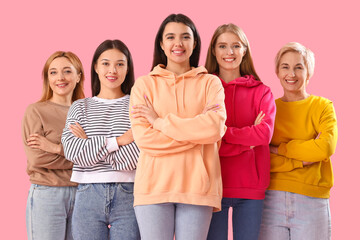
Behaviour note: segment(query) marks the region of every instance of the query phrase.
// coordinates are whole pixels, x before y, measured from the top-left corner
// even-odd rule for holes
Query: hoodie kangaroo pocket
[[[135,180],[136,186],[136,192],[141,193],[160,193],[164,192],[185,193],[206,193],[210,187],[210,183],[208,174],[204,164],[201,152],[198,148],[194,148],[185,152],[180,155],[175,154],[149,158],[144,160],[144,164],[138,179]]]

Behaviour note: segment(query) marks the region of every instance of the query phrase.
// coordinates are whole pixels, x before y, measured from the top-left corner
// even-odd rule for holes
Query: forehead
[[[189,27],[183,23],[171,22],[170,22],[165,26],[164,30],[163,35],[170,34],[168,33],[179,34],[188,33],[192,35],[193,33],[190,27]]]
[[[100,55],[98,60],[102,60],[105,59],[113,61],[117,61],[121,60],[125,61],[127,60],[125,54],[120,51],[121,50],[115,49],[109,49],[105,51]]]
[[[216,42],[218,43],[222,42],[229,43],[237,42],[241,43],[240,37],[235,34],[231,32],[225,32],[221,34],[220,33],[219,37],[218,37]]]
[[[73,66],[71,62],[65,57],[57,57],[59,58],[55,58],[51,63],[50,62],[49,69],[54,68],[60,68],[69,67],[73,68]]]
[[[283,54],[280,60],[280,64],[284,63],[293,64],[299,64],[299,63],[304,65],[304,58],[299,52],[291,51],[290,51]]]

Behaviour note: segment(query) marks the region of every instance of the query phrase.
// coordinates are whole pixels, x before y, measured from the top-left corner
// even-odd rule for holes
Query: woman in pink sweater
[[[217,28],[213,36],[209,47],[205,66],[209,72],[219,76],[225,90],[225,104],[228,118],[226,122],[227,130],[222,140],[220,151],[220,157],[223,187],[222,211],[213,214],[209,232],[207,239],[226,240],[228,231],[228,215],[229,207],[233,207],[233,234],[235,239],[257,240],[260,228],[263,204],[266,189],[269,183],[270,165],[270,159],[269,144],[272,136],[275,116],[275,102],[269,87],[262,83],[255,70],[252,59],[249,43],[244,32],[237,26],[233,24],[225,24]]]

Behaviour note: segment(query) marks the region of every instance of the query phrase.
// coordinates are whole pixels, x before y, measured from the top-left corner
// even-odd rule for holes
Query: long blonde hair
[[[232,33],[239,37],[242,45],[245,49],[245,54],[240,65],[240,72],[241,76],[246,75],[251,75],[255,77],[255,79],[261,81],[255,70],[251,54],[250,46],[247,38],[243,30],[235,24],[230,23],[228,24],[224,24],[218,27],[215,31],[213,35],[208,49],[206,61],[205,66],[209,73],[219,73],[219,65],[216,60],[216,56],[214,54],[214,50],[218,37],[222,34],[226,32]]]
[[[84,98],[85,97],[84,90],[84,72],[82,64],[80,60],[75,54],[71,52],[58,51],[54,53],[47,59],[42,71],[43,83],[43,90],[41,98],[38,102],[43,102],[48,100],[52,98],[53,94],[53,91],[50,86],[49,82],[48,73],[49,67],[52,61],[57,58],[62,57],[64,57],[68,59],[77,71],[77,74],[80,74],[80,80],[77,84],[73,92],[72,98],[72,102],[78,99]]]

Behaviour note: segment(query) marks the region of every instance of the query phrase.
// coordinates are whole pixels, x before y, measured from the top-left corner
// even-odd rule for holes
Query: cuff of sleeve
[[[112,137],[110,138],[106,138],[106,147],[109,152],[110,153],[115,151],[119,149],[116,139],[116,137]]]
[[[154,122],[153,124],[153,128],[158,130],[161,131],[161,130],[163,123],[164,120],[161,118],[157,118]]]
[[[65,156],[64,153],[63,145],[61,143],[59,144],[60,146],[60,154],[58,155]]]
[[[293,161],[294,163],[294,168],[303,168],[303,162],[301,161]]]
[[[285,143],[281,143],[278,148],[278,154],[284,156],[286,156],[287,151],[286,146],[286,144]]]

